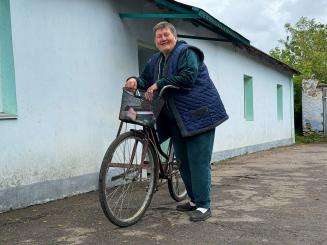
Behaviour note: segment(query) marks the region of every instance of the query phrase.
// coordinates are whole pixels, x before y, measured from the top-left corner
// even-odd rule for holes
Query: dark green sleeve
[[[168,85],[172,85],[183,88],[189,88],[193,87],[198,73],[200,62],[200,61],[197,54],[191,49],[187,49],[185,53],[181,56],[178,62],[178,74],[169,79],[167,78],[163,78],[159,80],[156,82],[158,86],[160,89],[165,86]]]

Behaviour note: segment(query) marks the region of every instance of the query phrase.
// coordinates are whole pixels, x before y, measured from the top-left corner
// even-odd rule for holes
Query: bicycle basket
[[[137,124],[144,126],[154,126],[155,121],[158,116],[163,105],[163,100],[156,95],[151,102],[146,100],[144,96],[145,92],[139,90],[134,94],[130,92],[125,89],[123,89],[119,119],[122,121],[130,123]]]

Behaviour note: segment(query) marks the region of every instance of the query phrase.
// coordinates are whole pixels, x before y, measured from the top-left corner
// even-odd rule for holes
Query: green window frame
[[[1,70],[0,71],[0,114],[3,113],[3,109],[2,94],[2,88],[1,83],[2,85],[1,80]],[[0,68],[1,69],[1,65]]]
[[[244,118],[248,121],[253,121],[254,119],[253,99],[253,80],[251,76],[245,75],[244,76]]]
[[[17,107],[16,94],[15,79],[14,64],[13,51],[12,40],[11,23],[10,4],[10,0],[1,0],[0,3],[0,94],[0,119],[13,118],[17,118]]]
[[[277,84],[277,120],[283,120],[283,85],[279,84]]]

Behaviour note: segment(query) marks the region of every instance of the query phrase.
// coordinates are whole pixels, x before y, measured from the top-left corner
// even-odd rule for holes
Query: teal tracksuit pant
[[[198,135],[184,138],[181,137],[179,130],[176,124],[170,125],[170,131],[176,156],[180,163],[180,172],[183,180],[186,187],[187,193],[192,202],[196,204],[197,207],[210,208],[211,198],[210,199],[211,185],[211,164],[210,164],[212,152],[215,133],[215,129],[209,131]]]

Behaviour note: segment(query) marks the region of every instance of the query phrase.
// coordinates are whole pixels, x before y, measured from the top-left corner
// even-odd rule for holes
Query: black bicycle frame
[[[131,129],[131,131],[135,131],[139,133],[144,135],[146,139],[148,139],[153,146],[154,146],[158,156],[160,156],[164,157],[167,162],[163,164],[160,158],[161,157],[158,157],[159,169],[159,174],[160,178],[168,179],[167,170],[169,166],[169,163],[173,161],[172,143],[171,139],[168,146],[168,153],[166,154],[162,149],[154,127],[143,126],[143,130],[139,130]],[[122,121],[121,120],[119,127],[116,138],[120,135],[120,134],[122,130],[124,122]]]

